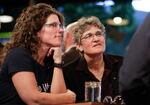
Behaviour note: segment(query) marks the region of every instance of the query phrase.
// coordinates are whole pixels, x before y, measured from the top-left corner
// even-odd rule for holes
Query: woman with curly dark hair
[[[5,45],[2,53],[0,57],[1,64],[0,81],[0,105],[6,104],[13,105],[21,105],[25,104],[32,105],[39,105],[62,104],[71,103],[75,101],[75,94],[71,91],[66,89],[66,87],[63,76],[62,72],[61,63],[62,62],[61,44],[63,33],[64,31],[62,26],[63,22],[63,16],[57,11],[49,5],[44,3],[40,3],[35,5],[30,6],[22,12],[19,18],[18,18],[14,27],[12,36],[9,42]]]

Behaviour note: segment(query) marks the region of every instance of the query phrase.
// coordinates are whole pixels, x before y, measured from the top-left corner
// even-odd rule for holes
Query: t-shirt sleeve
[[[6,59],[6,66],[8,70],[8,73],[11,74],[16,73],[14,72],[28,71],[33,72],[34,67],[33,69],[34,64],[33,63],[33,59],[31,55],[27,49],[23,48],[17,48],[10,50],[8,54],[8,56],[7,54],[5,61]]]

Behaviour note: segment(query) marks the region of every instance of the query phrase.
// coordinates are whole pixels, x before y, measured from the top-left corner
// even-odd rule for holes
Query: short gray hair
[[[101,22],[98,17],[94,16],[89,16],[91,17],[84,17],[80,18],[77,22],[78,22],[78,24],[75,30],[74,34],[75,38],[75,42],[78,43],[80,43],[81,37],[84,32],[85,32],[88,27],[88,26],[93,25],[101,29],[105,36],[105,28],[103,24]]]

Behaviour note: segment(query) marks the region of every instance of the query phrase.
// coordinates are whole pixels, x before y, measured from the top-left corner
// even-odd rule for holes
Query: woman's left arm
[[[64,79],[62,68],[61,66],[59,67],[54,65],[54,69],[52,81],[51,86],[51,93],[63,93],[67,91],[66,86]],[[54,63],[57,64],[61,64],[62,62],[62,53],[60,48],[58,47],[50,49],[54,51],[53,55]]]

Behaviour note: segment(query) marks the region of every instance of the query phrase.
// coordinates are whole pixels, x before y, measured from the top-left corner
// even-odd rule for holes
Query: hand
[[[51,56],[49,55],[53,54],[53,58],[55,63],[61,64],[62,62],[62,52],[60,47],[52,47],[52,49],[51,47],[47,56]]]
[[[70,100],[70,103],[75,103],[76,99],[76,94],[70,90],[68,88],[66,93],[68,96],[68,100]]]

